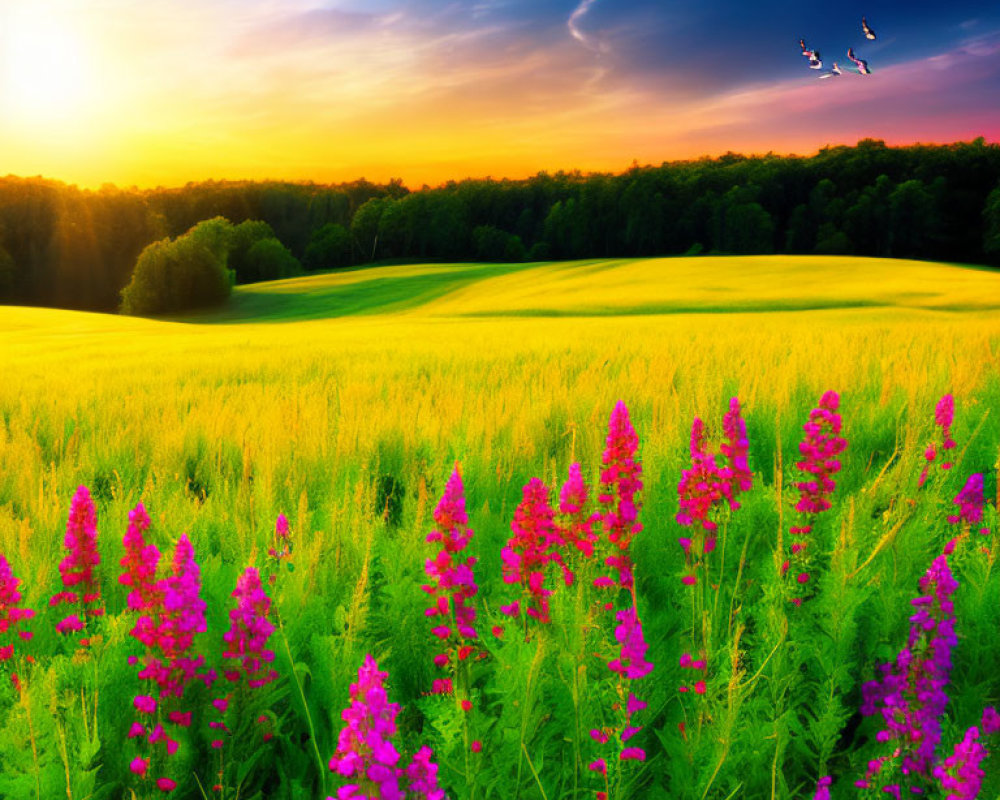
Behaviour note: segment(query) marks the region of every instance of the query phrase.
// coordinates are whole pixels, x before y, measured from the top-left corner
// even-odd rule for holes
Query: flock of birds
[[[799,43],[802,55],[808,59],[810,70],[822,70],[823,64],[819,50],[809,49],[806,44],[804,39],[800,39]],[[870,75],[871,71],[866,60],[856,57],[853,47],[848,47],[847,56],[854,64],[859,74],[864,75]],[[868,24],[864,15],[861,20],[862,29],[866,39],[872,41],[876,40],[876,33]],[[843,72],[834,60],[832,68],[819,76],[821,78],[839,77]]]

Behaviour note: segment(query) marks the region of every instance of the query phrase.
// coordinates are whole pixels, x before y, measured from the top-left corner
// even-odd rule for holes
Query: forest
[[[0,177],[0,303],[106,311],[118,310],[140,255],[150,244],[182,235],[201,222],[222,216],[235,227],[249,220],[266,223],[255,242],[266,239],[256,263],[280,263],[280,272],[268,275],[263,266],[234,269],[230,280],[242,283],[295,272],[336,268],[387,260],[503,262],[709,253],[862,255],[1000,264],[1000,145],[980,139],[965,143],[893,147],[874,139],[824,149],[811,157],[726,154],[720,157],[633,167],[621,173],[542,172],[526,179],[469,179],[411,191],[398,178],[381,185],[362,180],[336,185],[279,182],[209,181],[172,188],[139,189],[105,186],[93,191],[38,177]]]

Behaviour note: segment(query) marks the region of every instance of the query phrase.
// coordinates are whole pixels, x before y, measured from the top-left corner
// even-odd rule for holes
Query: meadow
[[[131,770],[139,683],[126,587],[118,582],[130,512],[141,501],[152,523],[145,535],[168,559],[183,532],[193,545],[208,624],[194,644],[209,665],[221,665],[234,585],[248,566],[260,567],[271,602],[275,680],[241,694],[226,718],[233,734],[213,749],[213,690],[196,682],[184,696],[196,719],[172,733],[180,747],[167,763],[177,797],[332,797],[346,780],[331,770],[350,690],[368,653],[376,659],[398,713],[398,746],[407,756],[428,745],[448,797],[609,798],[806,798],[828,774],[833,798],[885,796],[883,785],[917,786],[930,798],[949,795],[931,778],[884,775],[859,789],[870,761],[893,753],[877,715],[861,715],[862,685],[905,646],[920,579],[953,538],[955,630],[938,760],[1000,699],[997,553],[997,471],[1000,466],[1000,272],[975,267],[866,258],[765,256],[582,261],[508,265],[386,265],[238,287],[222,310],[164,320],[7,306],[0,314],[0,548],[18,579],[34,637],[16,645],[21,688],[0,680],[0,798],[152,797],[163,792]],[[555,508],[571,464],[579,462],[593,509],[620,515],[622,506],[597,502],[610,416],[621,400],[638,437],[640,530],[627,538],[636,580],[593,594],[603,566],[575,551],[564,556],[577,578],[568,587],[557,564],[541,562],[551,594],[551,622],[501,612],[522,590],[504,579],[503,549],[531,478],[541,479]],[[678,484],[691,465],[691,422],[705,420],[708,447],[718,455],[731,398],[739,398],[753,482],[736,507],[714,508],[719,530],[708,579],[689,586],[690,560],[678,540],[693,535],[678,522]],[[436,556],[434,513],[456,468],[460,473],[477,584],[474,657],[439,666],[424,562]],[[812,519],[809,582],[796,584],[781,566],[790,557],[803,427],[827,391],[838,392],[844,449],[829,509]],[[82,484],[95,500],[103,616],[88,622],[87,647],[53,629],[65,610],[53,607],[71,499]],[[652,671],[627,683],[609,672],[624,624],[596,606],[637,610]],[[947,521],[972,473],[983,474],[986,506],[982,525]],[[934,409],[945,394],[954,396],[952,467],[945,471]],[[627,727],[643,728],[618,748],[641,747],[643,759],[601,755]],[[282,513],[289,522],[292,559],[269,556]],[[985,760],[981,797],[1000,797],[1000,762]],[[685,652],[707,661],[702,687],[688,680]],[[919,486],[928,446],[937,441],[938,457]],[[453,669],[452,692],[431,689]]]

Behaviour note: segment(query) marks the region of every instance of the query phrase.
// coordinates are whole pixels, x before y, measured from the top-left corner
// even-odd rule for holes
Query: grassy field
[[[332,756],[348,685],[367,651],[390,673],[392,699],[404,704],[404,736],[430,738],[454,796],[592,797],[587,771],[562,742],[559,647],[550,646],[547,685],[515,689],[483,676],[477,684],[488,745],[503,767],[485,767],[472,790],[451,732],[422,695],[435,675],[421,583],[432,511],[456,462],[461,464],[484,610],[506,603],[499,558],[523,484],[536,475],[556,491],[573,460],[596,485],[610,410],[623,399],[639,436],[644,482],[641,532],[633,548],[653,672],[644,745],[651,756],[618,784],[615,797],[806,797],[820,774],[840,774],[845,798],[874,737],[853,740],[859,689],[823,673],[848,666],[866,679],[905,642],[908,596],[948,536],[944,517],[968,473],[984,473],[987,498],[994,502],[1000,449],[1000,273],[979,268],[878,259],[768,256],[684,258],[515,265],[410,265],[351,270],[236,288],[226,309],[163,321],[28,308],[0,308],[0,543],[31,606],[42,610],[56,589],[69,501],[77,484],[88,485],[97,502],[104,591],[109,611],[106,661],[125,652],[125,589],[115,582],[129,510],[141,499],[153,520],[151,538],[164,552],[186,530],[201,564],[211,632],[225,629],[230,589],[245,565],[262,562],[278,513],[287,513],[296,538],[297,566],[279,595],[289,647],[277,664],[301,663],[301,683],[284,681],[274,697],[283,729],[269,757],[299,775],[251,770],[246,785],[265,796],[310,797],[335,790],[333,775],[321,779],[315,756]],[[754,621],[744,641],[748,665],[762,669],[739,709],[720,669],[707,734],[696,745],[677,730],[692,712],[677,696],[681,553],[676,494],[694,416],[703,417],[716,432],[733,395],[744,405],[755,485],[729,527],[735,542],[720,562],[735,575],[733,594]],[[828,388],[840,392],[847,449],[830,520],[822,528],[831,575],[841,575],[840,590],[815,608],[844,608],[844,664],[808,667],[809,647],[766,660],[782,623],[768,615],[778,533],[788,525],[797,445],[807,415]],[[992,668],[1000,641],[994,614],[1000,589],[990,555],[979,562],[964,552],[962,609],[971,615],[956,658],[950,742],[982,705],[1000,699]],[[119,663],[94,678],[109,729],[97,756],[51,756],[51,797],[75,782],[102,796],[128,796],[123,734],[111,709],[131,702],[130,669]],[[934,406],[945,392],[955,394],[956,466],[905,512],[934,429]],[[842,704],[818,723],[803,710],[818,691]],[[34,644],[40,654],[71,653],[38,623]],[[12,729],[27,723],[26,703],[0,697]],[[536,658],[507,646],[490,657],[513,665]],[[742,647],[730,637],[717,640],[721,660]],[[540,710],[529,727],[523,715],[532,698]],[[517,714],[520,741],[506,729]],[[189,779],[182,796],[201,796]]]

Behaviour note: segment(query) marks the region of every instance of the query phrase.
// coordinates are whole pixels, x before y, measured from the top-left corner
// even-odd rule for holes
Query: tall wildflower
[[[162,593],[157,585],[156,572],[160,557],[159,551],[154,545],[146,543],[144,536],[150,525],[150,518],[140,502],[129,514],[129,525],[123,540],[125,555],[120,562],[125,571],[119,576],[119,583],[131,588],[127,600],[129,609],[135,611],[144,611],[158,607],[162,599]]]
[[[77,610],[65,617],[56,624],[56,631],[63,634],[85,630],[87,617],[103,616],[99,585],[94,571],[100,560],[96,541],[97,533],[95,508],[88,489],[81,485],[77,489],[72,499],[64,542],[68,555],[58,564],[64,588],[50,599],[50,607],[65,604],[76,606]],[[87,644],[89,640],[83,639],[80,644]]]
[[[559,528],[561,537],[566,547],[573,547],[586,558],[591,558],[594,554],[594,549],[599,537],[598,533],[594,530],[595,524],[601,521],[602,517],[599,513],[587,514],[588,493],[586,484],[582,476],[580,463],[574,462],[569,468],[567,481],[563,485],[560,494],[559,513],[561,517]]]
[[[437,765],[430,761],[431,749],[424,747],[419,749],[407,768],[399,767],[401,757],[392,740],[397,730],[395,720],[399,710],[399,704],[389,702],[384,683],[389,674],[379,671],[376,660],[368,653],[358,672],[358,680],[350,685],[350,703],[341,715],[345,725],[339,733],[336,752],[329,762],[329,769],[349,781],[338,789],[337,800],[401,800],[406,796],[400,783],[405,777],[411,794],[430,800],[443,800],[445,796],[437,783]]]
[[[602,460],[603,468],[601,472],[599,500],[603,510],[603,526],[609,542],[618,551],[607,557],[605,563],[618,571],[618,582],[621,587],[631,590],[633,586],[633,570],[630,554],[630,546],[634,537],[642,531],[642,524],[638,521],[639,505],[637,495],[642,489],[642,467],[637,457],[638,437],[630,421],[627,406],[619,400],[612,411]]]
[[[985,504],[983,475],[979,473],[972,473],[963,488],[953,500],[953,504],[959,505],[959,513],[948,516],[948,523],[959,525],[964,524],[970,526],[976,525],[982,522]],[[979,532],[985,536],[989,533],[988,527],[980,527]]]
[[[612,748],[611,764],[633,761],[645,761],[646,751],[632,742],[633,737],[642,731],[642,726],[634,724],[634,715],[647,707],[647,703],[639,698],[631,688],[632,682],[642,679],[653,670],[654,665],[646,660],[647,645],[644,639],[642,627],[633,605],[616,613],[618,624],[614,630],[615,640],[619,646],[619,655],[608,663],[608,669],[618,677],[615,693],[620,700],[614,706],[617,719],[613,727],[592,729],[589,734],[601,751],[606,747]],[[603,776],[604,792],[598,792],[598,797],[608,797],[610,781],[609,772],[612,768],[607,757],[599,757],[588,764],[589,770]]]
[[[21,606],[22,598],[18,586],[21,580],[14,576],[12,569],[4,556],[0,553],[0,663],[10,662],[14,657],[16,640],[11,634],[16,633],[18,638],[26,641],[32,638],[32,632],[24,628],[23,624],[35,614],[34,610]],[[17,672],[12,672],[10,677],[15,688],[19,688],[20,680]]]
[[[811,533],[817,516],[831,507],[831,497],[837,485],[833,476],[842,468],[838,456],[846,449],[847,441],[839,435],[842,425],[839,413],[839,395],[833,391],[827,391],[822,397],[818,406],[810,412],[808,420],[802,427],[805,435],[798,448],[802,459],[796,463],[796,468],[807,476],[805,480],[795,483],[800,495],[795,507],[800,515],[800,522],[789,529],[793,539],[790,558],[783,567],[783,574],[791,565],[795,580],[795,587],[802,587],[809,581],[807,543],[806,537]],[[791,601],[798,605],[802,600],[802,596],[794,596]]]
[[[690,442],[691,467],[683,471],[678,490],[680,509],[676,517],[677,522],[683,526],[692,528],[692,535],[679,538],[679,542],[684,552],[689,574],[682,579],[685,584],[694,585],[697,579],[695,573],[701,561],[701,557],[715,549],[718,526],[711,515],[726,497],[726,476],[707,447],[705,426],[701,418],[694,418]]]
[[[540,479],[534,477],[523,487],[523,498],[516,508],[511,527],[513,535],[501,552],[503,581],[509,584],[519,584],[522,588],[522,597],[507,605],[499,607],[502,613],[515,617],[523,614],[545,624],[550,621],[548,598],[553,592],[545,586],[545,571],[548,564],[553,562],[562,563],[558,547],[562,543],[553,520],[554,513],[548,502],[548,489]]]
[[[753,478],[748,459],[749,447],[745,422],[742,417],[738,398],[734,397],[730,399],[730,407],[723,419],[723,432],[726,440],[720,446],[721,454],[726,457],[727,465],[724,469],[725,485],[728,489],[725,493],[731,509],[735,510],[739,507],[738,494],[752,490]]]
[[[988,754],[987,750],[978,740],[980,730],[974,726],[967,730],[962,740],[956,744],[952,755],[948,756],[943,763],[934,768],[934,774],[947,794],[945,800],[974,800],[978,797],[984,773],[980,764]]]
[[[930,779],[935,761],[935,751],[940,740],[941,720],[948,698],[945,692],[951,668],[951,652],[957,641],[952,596],[958,586],[949,568],[945,554],[936,558],[920,581],[921,594],[910,602],[914,608],[907,643],[893,662],[880,665],[878,678],[862,685],[862,715],[881,714],[884,726],[877,736],[879,742],[894,744],[892,755],[873,760],[864,779],[856,784],[866,789],[888,762],[898,762],[903,778],[912,782]]]
[[[479,591],[472,571],[476,559],[470,555],[461,561],[458,556],[469,544],[474,531],[467,527],[468,519],[465,508],[464,489],[457,467],[449,479],[442,497],[434,512],[435,528],[426,538],[426,542],[440,542],[442,548],[434,559],[427,559],[424,570],[432,581],[421,588],[434,599],[433,605],[425,611],[426,617],[443,617],[434,634],[443,641],[453,641],[459,648],[467,641],[478,637],[474,625],[476,613],[470,601]]]
[[[948,452],[956,447],[956,443],[952,437],[951,430],[954,413],[954,400],[952,394],[945,394],[939,401],[935,410],[935,425],[940,428],[940,454],[942,458],[940,465],[942,470],[948,470],[954,465],[948,459]],[[930,465],[935,462],[939,453],[936,443],[932,442],[927,448],[924,453],[926,464],[920,475],[918,485],[922,487],[928,476]]]
[[[222,752],[224,736],[232,731],[226,722],[227,711],[238,715],[244,711],[251,699],[251,694],[276,679],[279,675],[271,666],[275,657],[274,651],[268,648],[268,641],[275,628],[268,618],[271,602],[264,589],[257,569],[249,566],[238,579],[232,595],[236,600],[236,606],[229,612],[230,628],[223,634],[224,648],[222,655],[229,663],[223,674],[236,692],[236,707],[232,707],[233,691],[213,700],[214,718],[208,722],[214,733],[210,746],[220,751],[220,787],[226,773]],[[258,725],[268,722],[268,715],[259,715],[257,719]],[[270,731],[265,731],[262,737],[265,741],[270,738]]]
[[[136,758],[134,773],[146,779],[152,761],[165,767],[164,758],[174,755],[179,746],[161,720],[165,719],[168,725],[183,728],[190,727],[192,718],[191,711],[182,709],[183,692],[193,680],[211,681],[213,674],[198,672],[204,663],[204,657],[196,652],[194,646],[195,635],[206,631],[205,612],[206,604],[200,597],[200,571],[194,557],[194,551],[186,534],[182,534],[175,547],[171,573],[157,583],[151,594],[154,602],[144,609],[144,614],[138,619],[132,635],[146,647],[138,677],[148,682],[148,692],[135,696],[133,704],[140,717],[130,731],[129,738],[141,738],[154,748],[149,759]],[[157,786],[164,792],[172,791],[177,785],[172,778],[164,776],[157,779]]]
[[[291,570],[292,550],[293,544],[287,517],[283,513],[279,513],[277,517],[271,543],[268,549],[268,556],[271,561],[271,573],[268,579],[271,585],[275,584],[278,570],[284,562]]]

